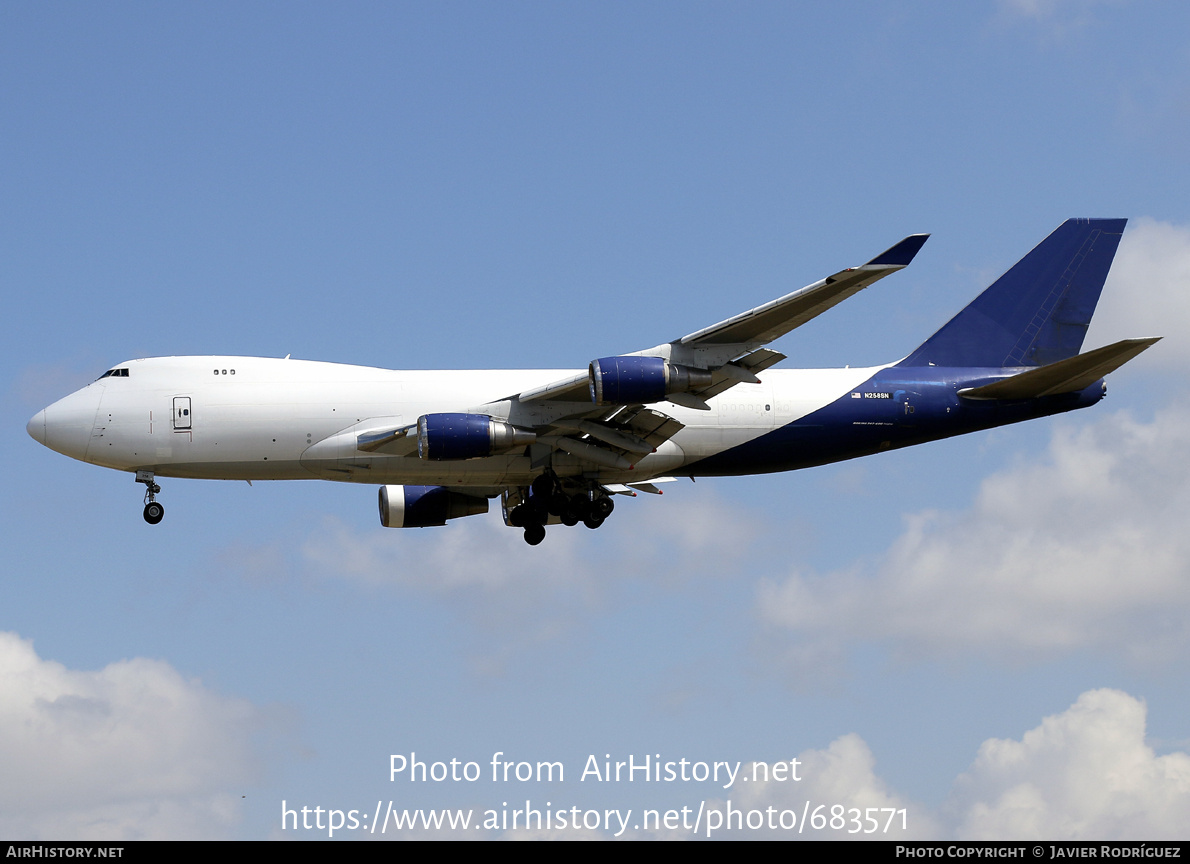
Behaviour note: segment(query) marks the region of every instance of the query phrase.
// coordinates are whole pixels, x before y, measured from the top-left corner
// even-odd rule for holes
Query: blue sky
[[[405,807],[498,807],[511,795],[570,807],[667,808],[713,803],[906,807],[912,837],[1179,837],[1190,823],[1190,737],[1187,672],[1190,554],[1185,528],[1190,202],[1190,13],[1177,3],[1023,1],[975,3],[729,4],[7,4],[0,12],[0,276],[5,298],[2,450],[6,463],[0,633],[0,832],[12,837],[316,837],[281,829],[281,804],[372,811],[378,799]],[[490,515],[418,532],[379,527],[371,486],[162,481],[167,519],[154,529],[140,519],[141,489],[127,476],[71,461],[35,444],[23,429],[33,413],[126,358],[175,354],[284,355],[395,368],[569,367],[669,340],[867,259],[911,232],[934,234],[912,266],[780,341],[788,366],[873,365],[903,356],[1068,216],[1131,218],[1087,347],[1130,336],[1165,335],[1159,346],[1111,377],[1109,398],[1090,411],[795,474],[671,484],[665,496],[624,501],[600,532],[555,530],[534,550]],[[577,782],[588,754],[714,761],[804,759],[807,780],[786,788]],[[391,784],[389,754],[487,762],[494,751],[565,763],[565,784]],[[1144,780],[1111,786],[1126,764]]]

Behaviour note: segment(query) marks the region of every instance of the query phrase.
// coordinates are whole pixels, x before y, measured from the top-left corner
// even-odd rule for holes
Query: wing
[[[863,265],[847,269],[765,304],[683,337],[679,342],[683,345],[740,345],[759,346],[776,339],[819,315],[882,278],[909,265],[928,238],[929,234],[917,234],[908,237]]]
[[[683,425],[660,411],[644,406],[667,402],[698,410],[709,410],[708,400],[739,383],[761,383],[758,374],[786,357],[762,346],[812,319],[880,279],[909,265],[929,236],[920,234],[908,237],[861,266],[845,269],[799,290],[668,343],[641,352],[593,361],[587,370],[501,400],[507,404],[510,423],[533,426],[538,433],[537,460],[544,464],[551,450],[561,450],[596,466],[624,470],[673,436]]]

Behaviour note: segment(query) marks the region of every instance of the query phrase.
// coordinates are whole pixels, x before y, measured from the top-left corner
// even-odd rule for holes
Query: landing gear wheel
[[[565,493],[560,490],[556,490],[549,496],[549,514],[560,517],[564,515],[569,506],[570,499]]]
[[[605,519],[611,514],[614,509],[614,503],[610,497],[605,495],[595,499],[592,505],[595,512]]]
[[[143,513],[144,519],[148,524],[155,525],[162,520],[164,513],[164,507],[155,501],[155,497],[161,490],[160,486],[155,483],[153,472],[146,470],[137,470],[135,477],[136,482],[144,484],[146,488],[144,499],[145,505]]]
[[[556,487],[556,481],[551,473],[544,473],[535,478],[530,485],[532,495],[542,499],[546,499],[550,498]]]
[[[593,512],[590,503],[585,494],[574,495],[570,500],[570,508],[576,520],[575,525],[578,521],[582,521]]]
[[[525,542],[532,546],[536,546],[544,540],[546,533],[544,526],[537,524],[526,526],[524,533]]]
[[[584,518],[582,521],[589,529],[597,529],[603,524],[604,518],[594,513],[592,513]]]

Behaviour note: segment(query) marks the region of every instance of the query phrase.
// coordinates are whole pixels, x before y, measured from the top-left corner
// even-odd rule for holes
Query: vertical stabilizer
[[[1046,365],[1078,354],[1126,224],[1126,219],[1071,219],[1066,221],[900,364],[904,366],[1013,367]]]

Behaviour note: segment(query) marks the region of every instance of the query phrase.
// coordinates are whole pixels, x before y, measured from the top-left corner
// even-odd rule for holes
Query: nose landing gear
[[[155,525],[162,521],[164,514],[164,508],[160,503],[156,502],[155,497],[161,490],[160,486],[155,483],[153,471],[136,471],[136,482],[145,484],[146,490],[144,499],[145,503],[143,517],[148,524]]]

